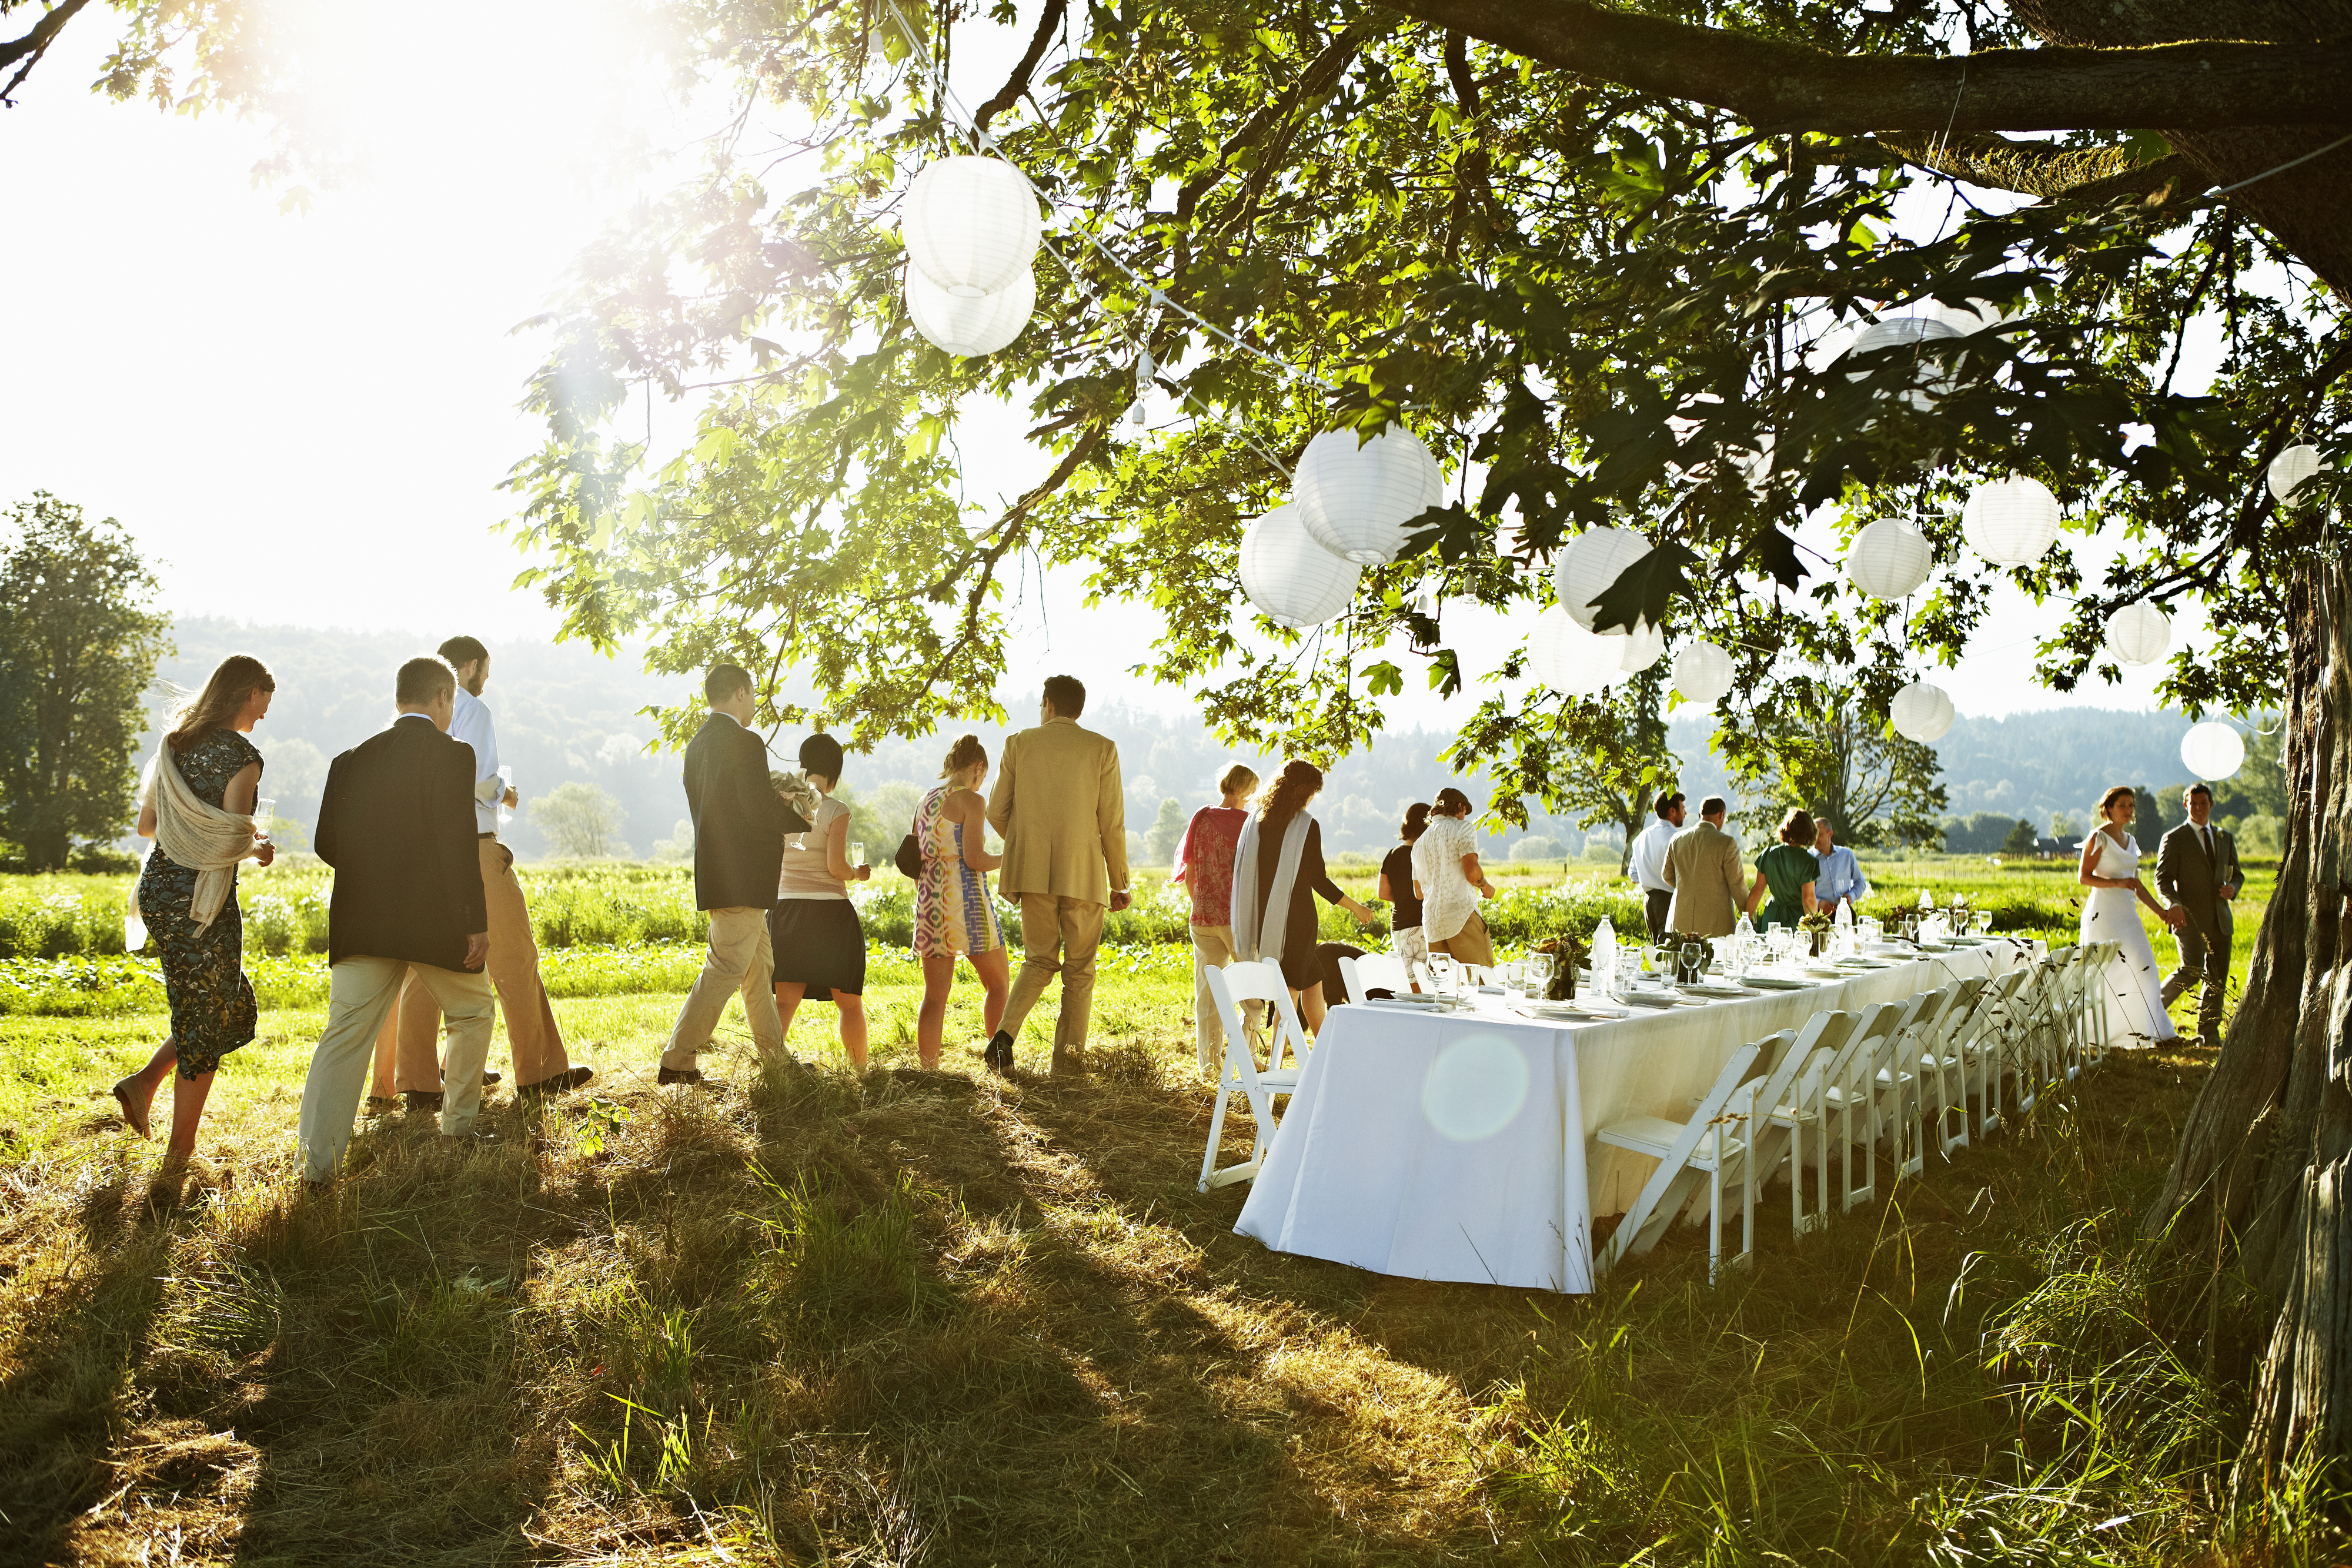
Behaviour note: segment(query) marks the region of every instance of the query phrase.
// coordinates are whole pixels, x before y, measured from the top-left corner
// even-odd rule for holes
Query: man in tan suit
[[[985,815],[1005,842],[998,892],[1021,904],[1025,958],[986,1055],[990,1069],[1001,1074],[1011,1071],[1014,1041],[1027,1015],[1056,973],[1062,976],[1062,998],[1054,1038],[1053,1070],[1056,1075],[1082,1075],[1097,948],[1106,911],[1125,909],[1129,901],[1123,796],[1117,747],[1107,737],[1078,727],[1086,689],[1076,677],[1057,674],[1045,680],[1039,727],[1007,737]]]
[[[2167,1008],[2191,986],[2201,985],[2198,1033],[2208,1047],[2220,1047],[2234,930],[2233,901],[2243,883],[2232,836],[2210,824],[2211,791],[2204,783],[2193,784],[2185,800],[2189,820],[2166,833],[2160,841],[2156,881],[2170,904],[2187,911],[2189,919],[2175,929],[2181,964],[2163,983],[2161,996]]]
[[[1676,833],[1667,847],[1663,879],[1675,891],[1667,924],[1672,933],[1713,937],[1731,935],[1747,893],[1738,843],[1722,829],[1727,803],[1718,796],[1702,800],[1699,822]]]

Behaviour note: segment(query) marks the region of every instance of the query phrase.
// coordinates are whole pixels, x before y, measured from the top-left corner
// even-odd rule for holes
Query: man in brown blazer
[[[1005,842],[998,892],[1021,904],[1025,957],[986,1056],[990,1070],[1007,1074],[1021,1026],[1056,973],[1062,977],[1062,998],[1054,1038],[1053,1070],[1056,1075],[1082,1075],[1097,948],[1106,911],[1126,909],[1129,901],[1123,798],[1117,747],[1108,737],[1078,727],[1086,689],[1076,677],[1056,674],[1045,681],[1040,726],[1007,737],[985,815]]]
[[[1676,833],[1667,847],[1663,880],[1675,891],[1667,923],[1672,933],[1712,937],[1730,936],[1748,892],[1738,844],[1722,828],[1727,806],[1723,797],[1707,797],[1701,803],[1699,822]]]
[[[2198,1032],[2206,1045],[2219,1047],[2234,932],[2233,900],[2244,883],[2231,835],[2210,824],[2211,792],[2202,782],[2193,784],[2185,800],[2189,820],[2168,832],[2160,842],[2156,883],[2171,904],[2183,909],[2189,918],[2175,931],[2181,964],[2162,986],[2162,999],[2168,1007],[2191,986],[2201,984]]]

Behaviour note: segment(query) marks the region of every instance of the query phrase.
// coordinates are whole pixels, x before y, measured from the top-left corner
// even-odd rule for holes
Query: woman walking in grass
[[[1414,966],[1427,964],[1428,946],[1423,928],[1423,904],[1412,874],[1413,848],[1426,831],[1432,808],[1427,802],[1410,803],[1400,827],[1400,841],[1386,853],[1381,862],[1376,894],[1391,906],[1391,951],[1411,977]]]
[[[241,916],[236,895],[236,867],[248,857],[270,865],[275,849],[257,831],[252,814],[263,769],[261,754],[246,737],[267,714],[276,684],[259,660],[239,653],[223,661],[194,700],[179,710],[142,782],[137,833],[153,841],[134,892],[133,913],[142,920],[160,952],[172,1030],[143,1069],[112,1087],[125,1123],[143,1138],[149,1135],[152,1102],[168,1073],[177,1072],[165,1179],[175,1176],[194,1152],[195,1134],[217,1067],[225,1056],[255,1038],[257,1006],[242,966]]]
[[[1476,905],[1480,898],[1493,898],[1495,890],[1483,870],[1476,848],[1476,837],[1469,822],[1472,804],[1461,790],[1448,786],[1438,792],[1423,833],[1414,842],[1409,861],[1421,908],[1425,951],[1445,953],[1459,962],[1487,968],[1496,963],[1490,936]]]
[[[1326,1010],[1323,971],[1317,941],[1318,919],[1313,901],[1318,894],[1345,909],[1360,926],[1370,924],[1373,912],[1343,892],[1327,874],[1318,825],[1305,810],[1325,783],[1319,768],[1295,758],[1285,764],[1255,816],[1244,825],[1235,856],[1231,905],[1234,947],[1240,961],[1274,961],[1298,1002],[1301,1022],[1311,1032],[1318,1030]]]
[[[804,739],[798,755],[805,780],[817,795],[809,831],[786,834],[776,899],[769,916],[773,966],[773,988],[781,1025],[787,1034],[799,1002],[813,990],[836,1006],[843,1050],[853,1071],[863,1072],[867,1061],[867,1027],[861,999],[867,959],[864,936],[846,883],[870,880],[871,866],[852,866],[847,860],[848,808],[833,798],[845,762],[842,748],[834,737],[818,734]]]
[[[1235,854],[1247,814],[1246,806],[1259,781],[1254,770],[1237,762],[1227,768],[1217,782],[1222,803],[1198,810],[1189,821],[1170,881],[1185,884],[1190,894],[1197,1060],[1202,1073],[1213,1079],[1222,1070],[1225,1043],[1224,1030],[1207,984],[1207,971],[1234,961],[1231,896]],[[1244,1003],[1244,1027],[1256,1029],[1262,1003]]]
[[[1003,859],[985,851],[985,801],[977,790],[990,769],[988,757],[977,735],[966,734],[956,740],[946,756],[940,776],[946,781],[923,798],[916,814],[913,831],[923,859],[915,891],[914,949],[923,970],[924,990],[918,1019],[917,1040],[920,1066],[937,1070],[944,1038],[944,1019],[958,957],[968,958],[983,985],[983,1033],[993,1036],[1005,1009],[1009,991],[1009,965],[986,876]]]

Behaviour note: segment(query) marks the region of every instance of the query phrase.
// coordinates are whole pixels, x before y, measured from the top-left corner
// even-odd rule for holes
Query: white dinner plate
[[[1742,998],[1751,996],[1751,992],[1738,987],[1710,983],[1697,984],[1685,984],[1679,988],[1687,995],[1714,998]]]

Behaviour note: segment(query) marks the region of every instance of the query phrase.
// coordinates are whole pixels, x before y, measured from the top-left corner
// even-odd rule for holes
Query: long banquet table
[[[1738,1047],[1798,1025],[1821,1009],[1857,1010],[1972,975],[1999,975],[2024,959],[2021,946],[1999,941],[1882,967],[1809,988],[1586,1023],[1564,1023],[1512,1013],[1501,998],[1480,997],[1478,1008],[1443,1014],[1371,1006],[1338,1006],[1328,1013],[1234,1228],[1276,1250],[1330,1260],[1389,1275],[1582,1292],[1592,1289],[1591,1218],[1627,1209],[1655,1162],[1594,1138],[1600,1128],[1636,1114],[1684,1120]]]

